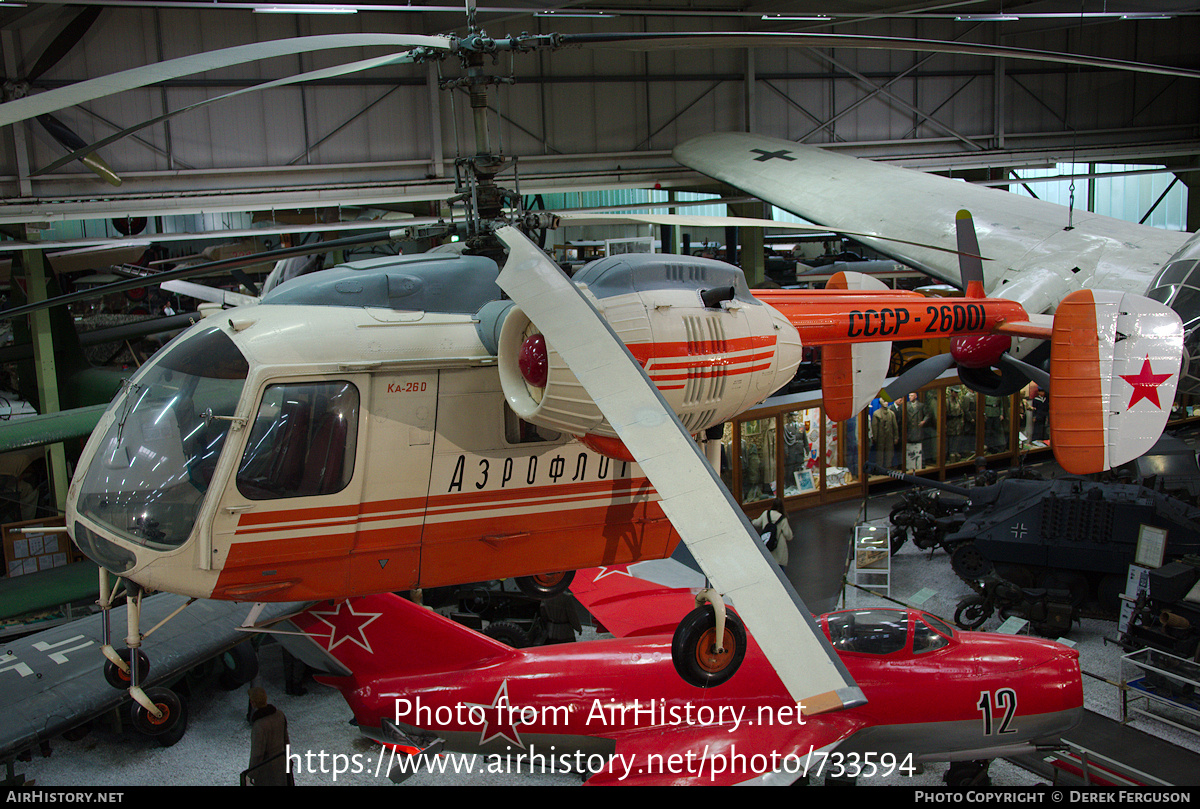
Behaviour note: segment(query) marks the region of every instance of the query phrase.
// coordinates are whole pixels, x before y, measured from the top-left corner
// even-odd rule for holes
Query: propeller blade
[[[557,42],[564,46],[577,46],[599,48],[619,48],[642,51],[710,47],[734,48],[757,47],[798,47],[867,49],[958,54],[1008,58],[1110,69],[1196,79],[1200,77],[1200,71],[1147,63],[1017,47],[912,38],[843,34],[779,32],[647,32],[643,33],[587,33],[558,35]]]
[[[555,214],[562,224],[572,225],[644,224],[686,227],[757,227],[805,233],[825,234],[834,233],[853,237],[858,236],[911,245],[962,256],[961,250],[912,241],[874,233],[850,231],[818,226],[743,217],[727,217],[678,214],[577,213],[562,212]],[[981,259],[977,249],[968,257]]]
[[[118,93],[185,76],[274,57],[341,48],[381,46],[395,48],[424,48],[444,51],[450,48],[450,37],[403,34],[344,34],[299,37],[242,45],[165,61],[80,82],[0,104],[0,126],[6,125]]]
[[[954,366],[953,357],[948,353],[933,356],[922,360],[896,378],[884,389],[888,399],[894,401],[904,398],[910,393],[918,390],[926,385]]]
[[[1037,384],[1040,389],[1050,390],[1050,374],[1038,367],[1005,353],[999,360],[1000,364],[1007,366],[1012,371],[1021,373],[1029,380]]]
[[[33,82],[54,66],[74,48],[92,26],[102,10],[102,6],[88,6],[78,13],[59,33],[47,47],[34,65],[26,74],[26,81]]]
[[[82,138],[49,112],[36,119],[52,137],[71,152],[62,162],[68,162],[77,159],[112,186],[122,185],[122,179],[99,157],[91,153],[97,147],[87,148]]]
[[[814,623],[810,613],[768,554],[749,523],[695,443],[632,355],[579,289],[518,229],[504,226],[496,234],[511,252],[496,282],[528,316],[567,364],[660,494],[662,508],[714,586],[733,601],[741,617],[794,698],[806,705],[806,715],[860,704],[865,698]]]
[[[410,63],[416,58],[409,51],[345,64],[304,73],[241,89],[185,106],[112,134],[89,145],[80,142],[71,153],[32,173],[34,176],[48,173],[76,159],[80,159],[105,146],[148,127],[187,112],[240,95],[310,81],[329,79],[392,64]]]
[[[956,225],[957,245],[960,252],[959,265],[966,297],[980,298],[985,296],[983,271],[978,242],[971,215],[967,210],[960,210],[956,216]]]

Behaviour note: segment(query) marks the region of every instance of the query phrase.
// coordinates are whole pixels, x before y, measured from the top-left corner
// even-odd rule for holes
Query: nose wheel
[[[674,634],[672,644],[672,660],[678,674],[689,684],[703,688],[715,687],[729,680],[739,668],[746,652],[747,638],[744,624],[736,614],[726,611],[724,603],[709,589],[697,595],[697,602],[704,602],[682,619]]]
[[[163,746],[170,746],[179,740],[185,732],[187,723],[186,708],[181,697],[168,688],[156,687],[143,690],[142,685],[149,672],[149,657],[140,649],[143,636],[140,630],[141,589],[130,583],[126,583],[127,635],[125,648],[115,650],[110,642],[111,631],[109,621],[115,587],[109,588],[108,571],[100,568],[100,604],[102,612],[102,652],[107,659],[104,668],[104,676],[107,682],[115,688],[126,689],[133,702],[131,709],[131,721],[135,729],[144,734],[153,737]]]

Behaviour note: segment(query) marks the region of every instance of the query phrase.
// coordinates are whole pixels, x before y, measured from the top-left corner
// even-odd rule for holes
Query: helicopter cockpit
[[[128,383],[93,462],[78,484],[78,514],[131,543],[160,550],[178,547],[189,537],[232,422],[231,418],[243,390],[250,365],[227,335],[215,327],[201,331],[166,351]],[[81,548],[110,567],[114,546],[87,530],[76,532]],[[129,554],[125,560],[114,572],[131,567],[135,560]]]

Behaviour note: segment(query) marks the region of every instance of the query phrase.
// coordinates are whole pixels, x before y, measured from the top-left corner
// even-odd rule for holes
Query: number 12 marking
[[[1015,733],[1016,729],[1009,727],[1017,709],[1017,699],[1015,691],[1010,688],[1003,688],[996,691],[994,706],[991,692],[985,691],[981,692],[977,707],[983,716],[984,734],[989,736],[995,734]],[[998,728],[993,727],[996,716],[1000,717],[1000,723]]]

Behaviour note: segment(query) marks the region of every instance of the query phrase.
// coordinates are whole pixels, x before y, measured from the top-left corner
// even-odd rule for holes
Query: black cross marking
[[[776,158],[791,162],[794,162],[795,158],[789,157],[790,151],[781,149],[775,152],[770,152],[760,149],[754,149],[750,151],[760,154],[755,159],[756,162],[764,162]]]

